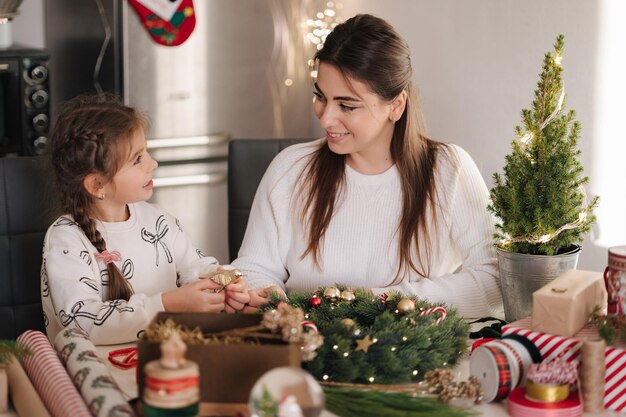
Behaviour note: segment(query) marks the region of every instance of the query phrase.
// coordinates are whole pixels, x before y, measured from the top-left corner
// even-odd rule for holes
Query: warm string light
[[[561,84],[561,88],[558,102],[556,107],[554,111],[543,121],[539,127],[539,130],[543,130],[557,115],[561,112],[565,96],[564,82],[562,80]],[[534,132],[526,132],[521,135],[519,140],[524,146],[528,144],[534,137]],[[562,59],[561,55],[557,54],[554,58],[554,62],[557,66],[561,66]]]
[[[322,48],[326,38],[338,24],[344,20],[336,12],[344,7],[341,3],[336,3],[332,1],[327,1],[325,10],[316,12],[314,18],[308,18],[303,25],[306,31],[305,38],[319,50]],[[317,78],[317,72],[314,68],[315,64],[314,60],[309,60],[308,63],[310,70],[310,74],[312,78]]]
[[[536,235],[529,235],[515,238],[507,237],[500,239],[499,243],[503,246],[514,243],[525,242],[532,244],[538,244],[547,243],[554,239],[561,233],[566,230],[576,229],[584,224],[587,218],[591,208],[588,204],[585,190],[583,186],[579,186],[579,190],[582,194],[584,203],[586,207],[578,213],[578,217],[575,221],[566,224],[560,227],[556,230],[554,232],[538,236]]]

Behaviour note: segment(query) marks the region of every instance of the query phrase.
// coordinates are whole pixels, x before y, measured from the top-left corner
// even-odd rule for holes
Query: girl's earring
[[[102,193],[99,198],[100,200],[104,200],[105,198],[105,193]]]

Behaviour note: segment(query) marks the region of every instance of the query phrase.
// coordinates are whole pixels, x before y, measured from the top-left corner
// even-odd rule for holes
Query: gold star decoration
[[[359,340],[357,340],[357,346],[355,350],[356,351],[362,350],[363,351],[367,353],[370,346],[375,343],[375,342],[371,340],[369,335],[368,335],[363,338]]]

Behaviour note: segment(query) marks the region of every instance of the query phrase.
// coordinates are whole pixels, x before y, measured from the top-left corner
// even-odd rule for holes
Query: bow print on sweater
[[[160,265],[159,264],[159,249],[158,245],[160,245],[163,249],[167,258],[168,263],[172,263],[173,259],[170,251],[166,243],[162,241],[165,236],[169,230],[169,227],[166,221],[165,216],[161,215],[157,220],[155,225],[156,231],[154,234],[146,230],[146,228],[142,228],[141,232],[141,236],[143,240],[151,244],[153,244],[156,252],[156,266]]]

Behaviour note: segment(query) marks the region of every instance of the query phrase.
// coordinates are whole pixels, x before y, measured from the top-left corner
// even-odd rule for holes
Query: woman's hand
[[[248,304],[244,307],[243,312],[246,313],[253,313],[257,312],[260,306],[269,302],[269,295],[272,291],[277,293],[287,298],[284,292],[279,286],[273,286],[265,288],[252,290],[249,291],[250,300]]]
[[[166,292],[162,292],[162,302],[166,312],[207,312],[218,313],[225,309],[225,300],[226,296],[224,291],[214,293],[206,290],[217,290],[222,286],[208,279],[203,279]]]
[[[239,281],[230,284],[225,287],[226,296],[225,301],[225,306],[224,310],[228,313],[232,313],[243,310],[246,304],[248,304],[250,300],[250,297],[247,286],[247,282],[243,279],[239,279]]]

